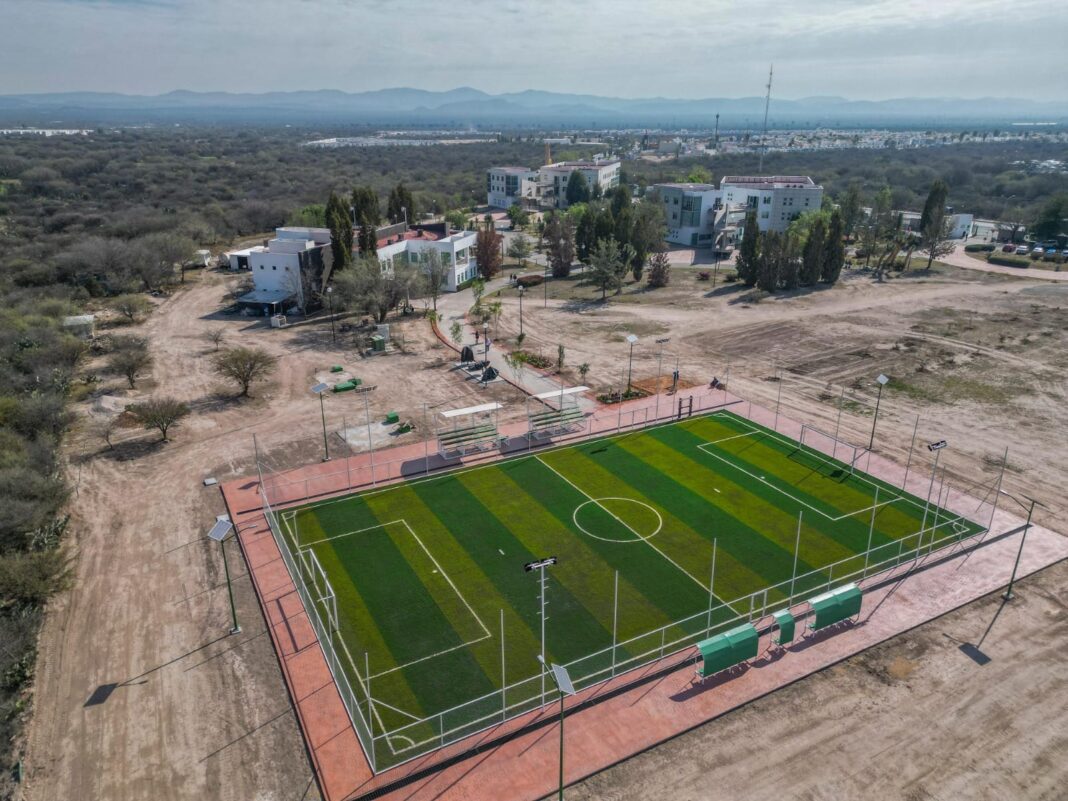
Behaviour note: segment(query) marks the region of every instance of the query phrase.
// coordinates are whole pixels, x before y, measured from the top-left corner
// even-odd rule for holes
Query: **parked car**
[[[1027,255],[1029,251],[1028,247],[1025,245],[1020,245],[1015,248],[1015,255]]]
[[[1002,252],[1007,253],[1014,253],[1017,249],[1016,245],[1010,244],[1006,244],[1001,247]]]
[[[1053,256],[1057,255],[1058,251],[1056,247],[1050,247],[1045,250],[1045,255],[1049,256]]]
[[[1032,257],[1038,258],[1042,257],[1045,253],[1045,249],[1041,246],[1037,246],[1032,249],[1031,253]]]

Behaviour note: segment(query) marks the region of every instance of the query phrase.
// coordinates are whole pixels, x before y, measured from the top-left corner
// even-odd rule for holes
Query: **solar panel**
[[[229,533],[233,527],[231,521],[222,520],[218,520],[209,532],[208,537],[213,540],[221,542]]]

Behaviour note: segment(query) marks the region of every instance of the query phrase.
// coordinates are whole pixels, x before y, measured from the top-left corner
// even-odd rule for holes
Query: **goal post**
[[[854,445],[828,432],[806,423],[802,425],[801,433],[799,441],[801,445],[817,453],[828,457],[827,463],[838,461],[846,464],[850,475],[854,474],[856,464],[860,457],[866,450],[863,446]]]

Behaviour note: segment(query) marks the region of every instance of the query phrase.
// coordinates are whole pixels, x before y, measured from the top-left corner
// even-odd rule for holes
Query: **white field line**
[[[705,590],[710,590],[710,587],[695,577],[655,545],[647,538],[643,537],[624,521],[554,467],[545,462],[540,456],[534,457],[544,466],[587,498],[602,509],[626,528],[638,539],[644,542],[683,573]]]
[[[902,500],[900,496],[894,497],[880,503],[837,516],[832,516],[770,482],[763,477],[755,474],[706,448],[713,443],[702,443],[696,447],[703,452],[748,475],[755,480],[762,483],[808,509],[832,522],[836,522],[852,516]]]
[[[403,525],[418,544],[461,601],[483,632],[482,636],[467,640],[459,644],[374,674],[368,677],[372,680],[454,651],[468,647],[493,636],[479,616],[425,544],[405,519],[401,518],[389,522],[354,530],[347,533],[321,539],[308,543],[308,547],[325,542],[399,524]]]

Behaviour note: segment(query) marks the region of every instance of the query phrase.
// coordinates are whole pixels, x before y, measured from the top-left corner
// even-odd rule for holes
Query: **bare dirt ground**
[[[227,598],[218,548],[205,542],[204,533],[223,508],[217,489],[200,486],[206,475],[221,480],[254,472],[252,433],[269,463],[278,468],[317,460],[323,447],[319,408],[308,388],[335,363],[377,388],[368,398],[373,421],[394,410],[418,426],[398,442],[420,440],[424,410],[501,400],[508,402],[502,422],[523,413],[517,390],[505,384],[484,390],[447,369],[454,356],[416,319],[399,325],[404,352],[364,359],[354,352],[348,332],[334,346],[326,324],[271,331],[258,321],[217,315],[230,278],[210,272],[163,303],[136,332],[149,337],[156,362],[151,379],[129,392],[112,379],[76,409],[84,423],[67,448],[77,493],[73,501],[77,579],[74,590],[54,602],[41,640],[35,706],[27,744],[28,798],[295,799],[317,797],[317,790],[261,615],[236,548],[230,549],[242,633],[229,638]],[[1009,445],[1007,490],[1031,492],[1051,509],[1035,517],[1056,530],[1065,507],[1061,487],[1068,463],[1060,414],[1065,402],[1068,287],[943,267],[929,274],[910,274],[879,285],[858,273],[832,289],[761,299],[732,283],[712,289],[692,268],[674,268],[671,287],[651,293],[632,286],[604,305],[587,288],[561,294],[543,309],[536,289],[524,302],[525,347],[555,355],[557,342],[566,344],[569,377],[584,360],[592,366],[586,383],[598,389],[617,388],[627,367],[626,333],[638,333],[632,376],[655,384],[662,338],[660,369],[668,375],[677,363],[684,381],[702,384],[717,376],[739,394],[833,430],[841,400],[843,437],[866,444],[873,416],[873,378],[882,371],[894,379],[880,402],[877,448],[904,463],[917,414],[921,414],[917,440],[949,439],[944,462],[958,481],[992,480]],[[857,699],[824,722],[796,723],[796,707],[814,700],[796,688],[764,700],[786,727],[772,743],[800,756],[810,744],[879,725],[893,707]],[[96,420],[139,398],[163,393],[187,400],[194,411],[162,446],[151,433],[124,431],[114,452],[91,433]],[[256,344],[279,356],[273,380],[242,402],[213,373],[207,331],[222,327],[226,344]],[[960,719],[941,718],[937,738],[924,731],[924,752],[959,761],[961,745],[989,720],[962,713]],[[331,448],[362,447],[358,432],[345,445],[336,432],[364,423],[363,396],[347,393],[325,398]],[[958,685],[906,650],[915,665],[900,691],[922,698],[957,697]],[[1022,730],[1045,720],[1042,704],[1024,695],[988,701]],[[506,291],[500,327],[505,340],[518,332],[517,298]],[[1046,666],[1030,661],[1016,667],[1037,688],[1050,681]],[[930,773],[927,793],[957,797],[944,774]],[[661,797],[608,789],[605,798]],[[672,771],[707,789],[704,777],[681,769]],[[376,422],[375,446],[394,441]],[[797,755],[792,774],[806,776],[806,760]],[[1016,738],[1022,754],[1034,752],[1033,741]],[[917,470],[930,464],[917,451]]]
[[[593,777],[566,792],[570,801],[607,801],[662,798],[677,801],[704,801],[711,798],[823,801],[866,798],[893,801],[1029,799],[1035,801],[1063,800],[1068,771],[1068,672],[1063,657],[1068,647],[1068,610],[1063,591],[1068,578],[1068,562],[1061,562],[1019,584],[1016,600],[1006,605],[996,593],[761,699]],[[980,644],[980,652],[991,661],[980,665],[960,649],[961,644]]]

